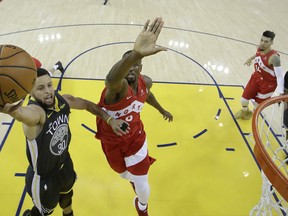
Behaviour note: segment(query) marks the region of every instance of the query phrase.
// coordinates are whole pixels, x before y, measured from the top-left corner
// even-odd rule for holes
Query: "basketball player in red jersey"
[[[254,70],[255,70],[246,86],[242,95],[241,101],[242,109],[235,114],[235,119],[240,119],[249,120],[252,116],[252,111],[249,111],[248,104],[249,106],[249,100],[253,99],[255,101],[254,104],[255,107],[263,101],[273,96],[277,96],[283,94],[284,90],[284,74],[281,67],[279,54],[275,50],[271,49],[275,35],[274,32],[266,30],[263,34],[261,38],[260,44],[257,50],[256,54],[249,58],[244,64],[250,66],[254,59]]]
[[[52,68],[48,71],[51,77],[52,77],[55,71],[58,70],[62,73],[64,72],[64,69],[61,62],[59,61],[52,67],[54,68]],[[42,64],[37,58],[33,57],[32,58],[35,64],[36,68],[41,68],[42,66]]]
[[[151,105],[155,108],[162,114],[164,119],[169,121],[173,121],[173,116],[160,105],[153,94],[150,90],[152,86],[152,82],[151,78],[140,74],[142,68],[141,59],[147,56],[155,54],[161,51],[166,51],[166,48],[160,47],[155,45],[157,39],[164,24],[162,18],[156,18],[148,28],[149,20],[145,23],[144,29],[140,33],[135,41],[133,50],[126,52],[121,60],[114,65],[106,77],[105,82],[106,86],[102,93],[99,104],[110,116],[118,119],[122,119],[129,123],[130,129],[129,134],[124,135],[120,138],[114,135],[111,129],[104,124],[108,123],[97,117],[97,131],[96,138],[101,139],[102,148],[109,164],[113,170],[120,174],[121,177],[129,180],[134,188],[137,195],[135,198],[134,203],[139,216],[148,216],[148,201],[150,194],[150,189],[148,181],[148,169],[155,159],[151,158],[148,153],[146,136],[142,122],[140,118],[140,113],[145,102]]]

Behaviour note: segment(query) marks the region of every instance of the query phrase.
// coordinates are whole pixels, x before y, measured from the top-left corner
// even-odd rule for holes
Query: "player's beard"
[[[35,97],[34,96],[35,99],[38,103],[43,109],[54,108],[55,102],[55,94],[53,97],[53,103],[49,104],[44,103],[40,100]]]

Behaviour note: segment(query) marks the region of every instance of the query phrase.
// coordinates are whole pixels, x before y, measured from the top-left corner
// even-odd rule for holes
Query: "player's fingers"
[[[157,38],[160,33],[164,25],[164,20],[163,22],[162,18],[158,18],[158,19],[154,26],[153,31],[156,36]]]
[[[156,25],[158,18],[155,18],[149,27],[149,31],[153,32],[154,26]]]
[[[129,130],[125,129],[127,130],[123,131],[120,126],[118,129],[117,127],[117,131],[118,135],[120,135],[121,136],[126,134],[129,133]]]
[[[142,32],[143,30],[143,32],[147,31],[149,24],[150,20],[148,19],[144,25]]]
[[[123,136],[121,135],[127,134],[122,130],[121,129],[119,125],[115,130],[114,128],[114,132],[119,136]]]

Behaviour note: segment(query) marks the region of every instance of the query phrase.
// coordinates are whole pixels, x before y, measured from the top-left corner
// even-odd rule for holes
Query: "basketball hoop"
[[[253,136],[255,140],[254,154],[257,161],[262,170],[261,172],[262,178],[262,194],[259,203],[251,210],[250,215],[277,215],[284,215],[288,214],[288,167],[287,163],[288,151],[288,146],[286,138],[286,132],[288,129],[288,123],[284,115],[284,109],[287,109],[288,95],[285,95],[277,97],[271,98],[261,103],[254,112],[252,122],[252,126]]]

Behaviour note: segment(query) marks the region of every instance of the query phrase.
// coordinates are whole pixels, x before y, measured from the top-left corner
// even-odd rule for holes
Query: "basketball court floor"
[[[254,54],[263,31],[272,29],[276,34],[273,48],[279,51],[283,70],[288,70],[287,16],[287,0],[270,1],[264,0],[203,0],[199,1],[183,0],[178,1],[166,0],[110,0],[106,6],[99,0],[26,1],[12,0],[5,0],[0,3],[0,44],[13,44],[21,47],[40,60],[45,68],[49,69],[60,59],[66,67],[62,80],[59,70],[54,75],[53,84],[62,94],[67,93],[98,102],[104,84],[103,80],[113,64],[117,62],[125,51],[133,48],[133,43],[146,20],[161,16],[166,24],[159,37],[158,44],[167,47],[168,51],[143,59],[143,74],[150,76],[155,81],[152,90],[163,107],[173,114],[175,120],[169,123],[163,120],[161,115],[149,105],[144,106],[142,117],[147,135],[150,154],[157,159],[150,170],[151,197],[149,203],[150,216],[239,216],[248,215],[252,208],[260,201],[262,181],[260,171],[253,153],[254,141],[251,132],[251,121],[236,120],[233,114],[240,109],[240,99],[243,89],[253,71],[252,67],[244,66],[244,62]],[[72,135],[70,150],[78,177],[74,188],[73,207],[75,215],[88,216],[136,216],[136,211],[133,205],[134,192],[128,182],[122,179],[110,169],[103,155],[99,141],[95,139],[95,117],[87,112],[73,110],[70,117],[70,124]],[[0,197],[1,215],[6,216],[19,215],[32,206],[31,198],[26,194],[24,181],[26,169],[28,164],[25,152],[25,140],[21,124],[5,114],[0,114]],[[53,215],[61,215],[61,209],[58,205]]]

